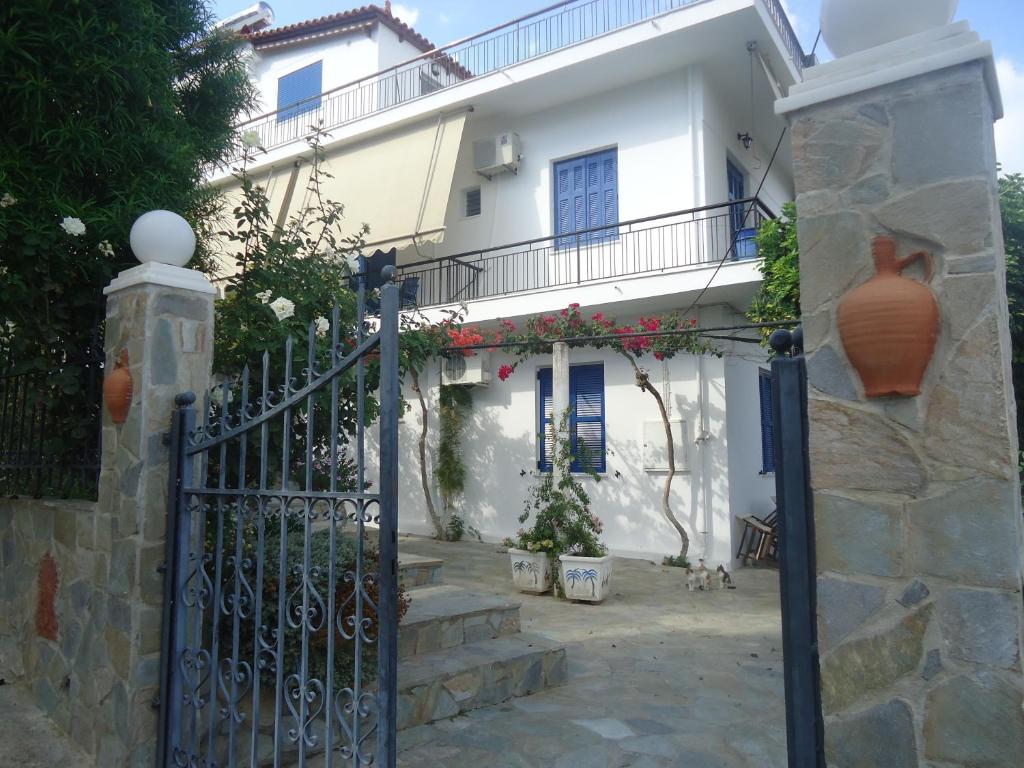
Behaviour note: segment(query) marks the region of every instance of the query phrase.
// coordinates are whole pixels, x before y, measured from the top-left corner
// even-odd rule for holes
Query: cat
[[[685,571],[687,578],[687,587],[688,591],[695,591],[698,577],[688,565],[685,569]]]
[[[700,559],[697,574],[699,582],[699,589],[703,591],[711,591],[711,583],[710,572],[706,567],[703,559]]]
[[[720,589],[736,589],[732,582],[732,578],[728,571],[727,572],[722,564],[717,567],[717,574],[719,581]]]

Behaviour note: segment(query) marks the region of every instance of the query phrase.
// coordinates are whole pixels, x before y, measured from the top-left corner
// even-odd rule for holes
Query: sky
[[[956,18],[966,19],[981,36],[993,43],[1006,115],[996,126],[997,152],[1005,172],[1024,172],[1024,35],[1020,34],[1024,24],[1024,0],[960,0]],[[505,0],[499,3],[479,0],[406,0],[393,3],[393,13],[439,46],[476,33],[549,5],[545,0]],[[359,0],[268,0],[275,13],[277,26],[347,10],[365,4]],[[810,50],[817,36],[820,0],[782,0],[805,49]],[[213,0],[214,11],[220,16],[228,15],[251,5],[253,0]],[[820,43],[818,52],[828,59],[827,49]],[[377,0],[377,4],[383,6],[383,0]]]

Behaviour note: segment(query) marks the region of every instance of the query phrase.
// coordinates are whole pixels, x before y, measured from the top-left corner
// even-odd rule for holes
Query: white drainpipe
[[[699,412],[699,422],[697,435],[694,439],[700,450],[700,478],[703,512],[703,530],[699,532],[703,535],[703,554],[706,561],[710,553],[708,537],[711,531],[710,517],[711,513],[708,455],[708,442],[712,436],[708,430],[706,382],[703,356],[698,356],[698,380],[699,394],[698,398]]]

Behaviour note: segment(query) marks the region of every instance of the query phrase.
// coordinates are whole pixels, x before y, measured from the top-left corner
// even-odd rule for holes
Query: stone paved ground
[[[8,768],[86,768],[93,765],[92,761],[63,735],[52,722],[36,707],[30,694],[17,686],[8,684],[0,686],[0,766]]]
[[[737,590],[687,593],[682,571],[638,560],[616,559],[612,597],[601,606],[568,603],[544,596],[521,595],[522,631],[540,634],[567,646],[570,677],[568,685],[447,720],[406,730],[399,733],[400,768],[778,768],[786,764],[783,679],[777,571],[744,568],[733,575]],[[493,545],[468,542],[450,544],[403,536],[401,551],[444,559],[444,582],[502,594],[511,594],[510,560]]]

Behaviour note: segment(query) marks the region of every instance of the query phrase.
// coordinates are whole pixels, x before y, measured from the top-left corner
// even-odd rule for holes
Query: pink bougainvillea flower
[[[500,380],[505,381],[511,376],[514,371],[514,367],[508,364],[504,364],[499,368],[498,375]]]
[[[500,320],[500,325],[506,330],[511,333],[514,333],[516,330],[516,325],[512,321],[505,319]]]
[[[571,303],[567,306],[570,311],[574,311],[579,309],[581,305],[578,303]]]
[[[604,320],[604,316],[602,312],[598,312],[593,314],[591,318],[592,321],[600,323]]]

